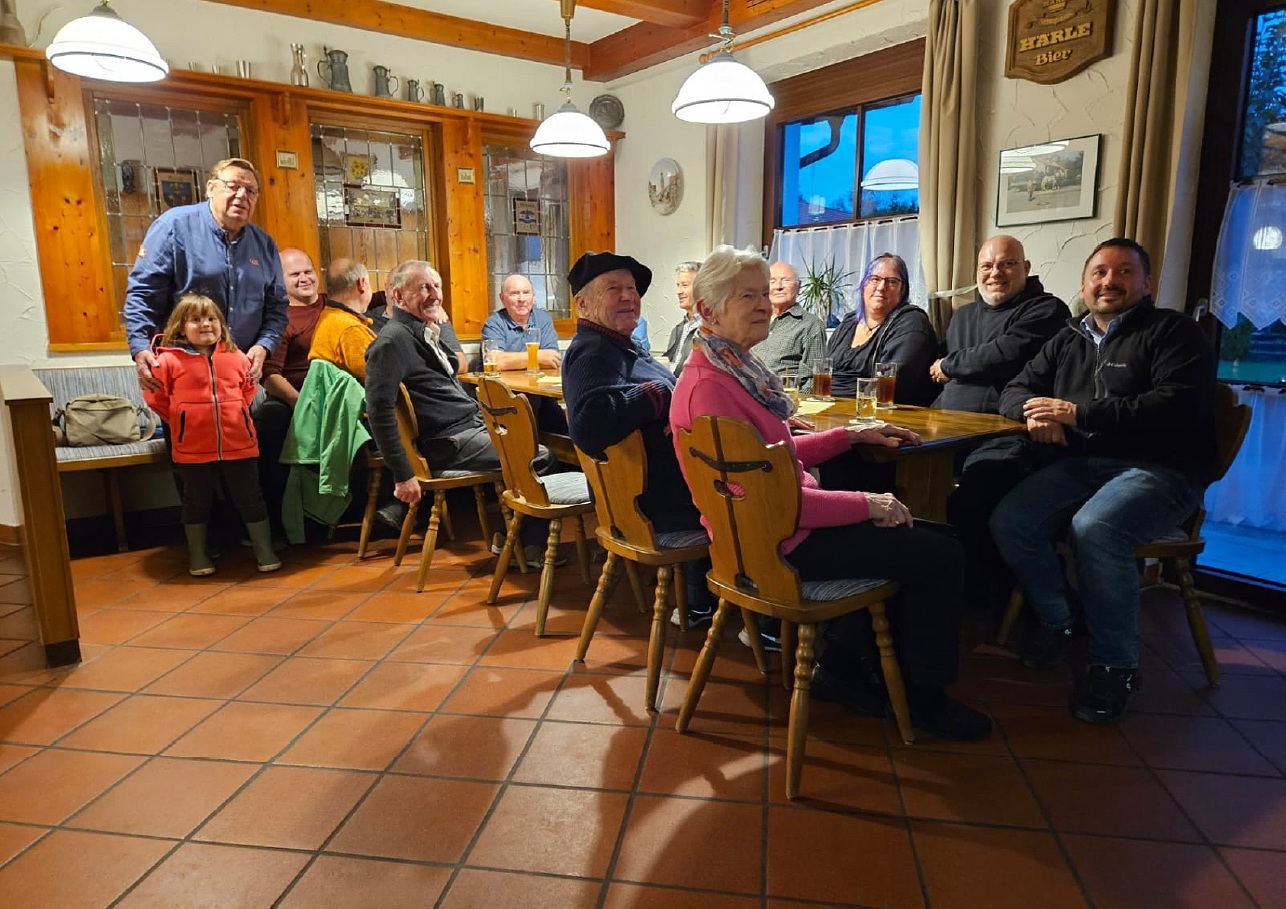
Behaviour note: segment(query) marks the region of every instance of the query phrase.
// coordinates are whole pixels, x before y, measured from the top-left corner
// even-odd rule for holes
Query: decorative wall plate
[[[604,129],[616,129],[622,124],[624,117],[624,110],[622,102],[615,96],[610,94],[603,94],[594,98],[589,105],[589,116]]]
[[[683,192],[683,175],[679,165],[673,158],[663,157],[656,162],[651,170],[648,181],[648,193],[650,202],[655,211],[662,215],[672,214],[681,204]]]

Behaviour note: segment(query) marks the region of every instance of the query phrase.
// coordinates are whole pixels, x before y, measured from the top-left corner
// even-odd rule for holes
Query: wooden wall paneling
[[[42,60],[14,59],[24,141],[36,226],[36,238],[51,351],[83,344],[119,344],[124,340],[114,302],[107,299],[112,285],[106,251],[105,221],[94,180],[84,102],[79,78],[63,73]]]
[[[610,154],[588,159],[572,159],[568,160],[570,223],[570,266],[585,252],[614,251],[630,255],[630,250],[615,250],[615,175],[614,164],[615,146]],[[572,300],[572,318],[554,320],[560,335],[571,336],[575,331],[576,308]],[[612,133],[608,136],[614,142],[620,135]]]
[[[251,158],[261,174],[261,195],[255,219],[273,238],[279,247],[297,247],[308,253],[315,263],[321,262],[308,108],[304,101],[283,93],[257,95],[251,103],[249,123]],[[293,169],[278,167],[276,155],[278,150],[296,153],[299,167]]]
[[[442,125],[442,209],[437,223],[446,225],[443,276],[452,321],[460,338],[474,338],[480,335],[482,325],[490,311],[488,285],[482,142],[482,128],[476,120],[445,120]],[[460,183],[459,171],[469,169],[473,176],[473,183]]]

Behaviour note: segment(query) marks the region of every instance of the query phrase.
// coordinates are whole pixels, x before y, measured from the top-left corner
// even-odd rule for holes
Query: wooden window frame
[[[782,128],[785,124],[808,116],[833,112],[919,93],[922,89],[925,38],[912,41],[818,69],[774,83],[769,87],[775,99],[775,107],[765,120],[764,167],[766,191],[763,200],[763,244],[771,245],[782,202],[782,188],[780,179]]]

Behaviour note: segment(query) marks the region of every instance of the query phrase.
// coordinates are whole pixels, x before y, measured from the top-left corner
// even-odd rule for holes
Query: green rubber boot
[[[185,524],[184,529],[189,551],[189,574],[193,576],[206,576],[214,574],[216,569],[207,552],[207,524]]]
[[[282,568],[282,563],[272,546],[272,541],[270,523],[266,520],[259,522],[246,524],[259,572],[271,572]]]

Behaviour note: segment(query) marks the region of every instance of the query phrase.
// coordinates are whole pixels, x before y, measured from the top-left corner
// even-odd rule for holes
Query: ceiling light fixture
[[[680,89],[672,105],[672,113],[679,119],[690,122],[717,124],[742,122],[766,116],[775,103],[763,79],[749,67],[736,61],[730,50],[735,35],[729,25],[729,1],[724,0],[722,24],[714,38],[722,43],[712,61],[701,66],[689,76]]]
[[[154,82],[165,78],[170,69],[152,42],[139,30],[122,19],[104,2],[86,15],[70,22],[58,31],[46,52],[47,58],[58,69],[78,76],[124,83]]]
[[[532,150],[545,156],[572,158],[593,157],[608,153],[610,145],[601,127],[587,115],[581,112],[571,101],[571,23],[575,10],[575,0],[561,0],[561,14],[565,24],[565,82],[561,90],[566,94],[566,100],[561,108],[542,121],[529,144]]]

